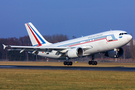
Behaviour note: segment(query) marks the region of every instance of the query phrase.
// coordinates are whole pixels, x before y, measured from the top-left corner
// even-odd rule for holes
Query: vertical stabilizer
[[[34,26],[31,22],[27,23],[26,22],[25,26],[29,35],[29,37],[33,46],[42,46],[43,44],[46,45],[51,44],[49,42],[44,39],[44,38]]]

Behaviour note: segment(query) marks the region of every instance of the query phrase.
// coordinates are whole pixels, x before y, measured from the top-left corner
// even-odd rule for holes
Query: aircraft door
[[[110,41],[114,40],[113,39],[112,36],[107,36],[107,40]]]

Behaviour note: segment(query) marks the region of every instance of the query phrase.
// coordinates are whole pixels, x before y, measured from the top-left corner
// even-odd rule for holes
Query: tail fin
[[[26,23],[25,26],[29,35],[29,37],[33,46],[42,46],[43,44],[47,45],[48,44],[52,44],[50,43],[44,39],[44,38],[34,26],[31,22],[28,23]]]

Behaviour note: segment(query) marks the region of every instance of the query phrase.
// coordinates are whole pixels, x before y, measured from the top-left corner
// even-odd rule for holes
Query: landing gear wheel
[[[92,61],[92,65],[95,65],[95,61]]]
[[[70,60],[69,65],[72,65],[72,62]]]
[[[94,65],[97,65],[97,61],[94,61]]]
[[[67,62],[65,60],[63,64],[66,65],[67,65]]]
[[[92,61],[92,65],[97,65],[97,61]]]
[[[70,62],[66,61],[65,60],[63,64],[66,65],[72,65],[72,64],[71,60]]]
[[[97,65],[97,61],[89,61],[88,64],[91,65]]]
[[[89,61],[88,64],[91,65],[92,63],[92,61]]]

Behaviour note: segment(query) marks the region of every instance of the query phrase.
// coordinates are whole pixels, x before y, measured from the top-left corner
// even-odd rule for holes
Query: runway
[[[135,71],[135,67],[95,67],[97,66],[93,67],[88,67],[74,66],[23,66],[19,65],[21,66],[17,65],[0,65],[0,68],[3,69],[37,69],[52,70],[82,70],[97,71],[133,71],[134,72]]]

